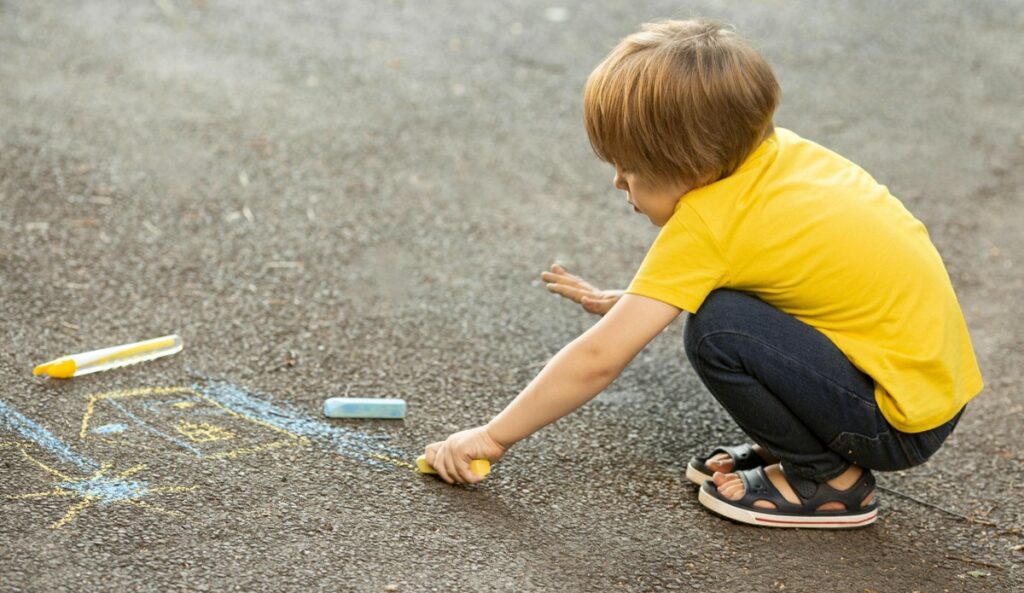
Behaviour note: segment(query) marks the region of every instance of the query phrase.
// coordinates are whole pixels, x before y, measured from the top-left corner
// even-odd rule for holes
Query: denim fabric
[[[711,293],[696,314],[689,315],[684,334],[686,354],[704,384],[750,438],[786,463],[787,470],[820,483],[841,474],[851,463],[873,470],[890,471],[903,469],[924,463],[942,444],[958,422],[963,410],[947,423],[923,433],[902,433],[887,423],[874,400],[874,380],[856,368],[827,337],[810,326],[748,294],[722,288]]]

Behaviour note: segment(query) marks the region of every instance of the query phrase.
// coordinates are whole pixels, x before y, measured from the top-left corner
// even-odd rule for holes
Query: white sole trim
[[[688,464],[686,472],[686,478],[693,483],[701,486],[707,480],[711,480],[712,476],[705,474],[693,466]]]
[[[735,506],[720,500],[701,487],[698,499],[701,504],[713,512],[720,515],[742,523],[764,527],[810,528],[829,529],[843,529],[863,527],[872,524],[877,518],[878,508],[854,515],[793,516],[759,512]]]

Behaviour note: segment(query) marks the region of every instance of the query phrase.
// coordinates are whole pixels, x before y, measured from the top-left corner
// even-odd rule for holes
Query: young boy
[[[636,354],[683,311],[690,312],[684,335],[685,351],[700,379],[755,444],[718,448],[691,461],[686,476],[701,485],[699,501],[713,512],[738,521],[763,526],[838,528],[865,526],[876,519],[875,483],[870,470],[893,471],[921,464],[941,446],[982,384],[965,323],[946,270],[925,229],[887,189],[850,161],[771,122],[780,91],[769,64],[735,33],[707,20],[657,22],[624,39],[590,75],[584,94],[584,121],[596,155],[615,166],[614,186],[661,231],[625,293],[598,290],[556,265],[542,276],[550,289],[604,316],[586,332],[561,350],[515,399],[489,423],[426,446],[426,459],[447,482],[474,483],[481,479],[468,470],[471,458],[499,459],[510,446],[589,401],[616,378]]]

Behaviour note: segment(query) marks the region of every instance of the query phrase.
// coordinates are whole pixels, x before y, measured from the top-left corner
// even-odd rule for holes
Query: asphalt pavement
[[[0,591],[402,591],[406,592],[803,591],[901,592],[1016,591],[1024,586],[1023,322],[1024,225],[1024,14],[1017,0],[978,2],[612,2],[549,3],[252,1],[0,2]],[[616,42],[649,19],[706,15],[737,26],[773,63],[784,92],[776,123],[832,148],[865,167],[926,224],[950,271],[987,384],[945,447],[924,467],[880,475],[881,513],[873,527],[845,532],[762,530],[726,522],[704,511],[683,474],[689,456],[742,438],[689,367],[682,352],[682,318],[655,340],[607,391],[581,410],[514,447],[478,487],[451,487],[409,469],[426,443],[490,419],[532,378],[549,358],[596,319],[544,290],[537,275],[555,260],[606,288],[625,286],[657,231],[611,187],[612,170],[593,157],[581,122],[581,91],[589,72]],[[182,336],[186,348],[174,357],[65,381],[31,377],[32,366],[57,356],[172,333]],[[407,399],[405,421],[328,420],[319,413],[324,398],[341,395]]]

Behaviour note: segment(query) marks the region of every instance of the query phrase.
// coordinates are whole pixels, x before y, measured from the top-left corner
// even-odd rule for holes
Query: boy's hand
[[[541,272],[541,279],[548,283],[546,287],[549,291],[570,299],[580,304],[588,312],[599,315],[605,315],[625,292],[621,290],[601,290],[595,287],[580,277],[569,273],[558,264],[552,264],[550,272]]]
[[[426,446],[425,455],[427,463],[437,471],[439,476],[448,483],[478,483],[484,478],[470,471],[469,464],[473,459],[487,459],[492,462],[497,461],[503,455],[507,448],[496,441],[486,432],[486,425],[452,434],[445,441],[433,443]]]

